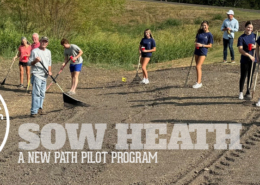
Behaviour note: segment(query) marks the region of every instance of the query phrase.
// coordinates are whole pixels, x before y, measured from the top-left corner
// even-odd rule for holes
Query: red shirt
[[[27,47],[23,46],[20,46],[18,50],[19,50],[20,54],[20,56],[19,61],[22,62],[28,62],[30,54],[31,54],[31,47],[29,44]]]
[[[31,50],[32,50],[39,47],[40,46],[40,42],[36,43],[33,43],[31,46]]]

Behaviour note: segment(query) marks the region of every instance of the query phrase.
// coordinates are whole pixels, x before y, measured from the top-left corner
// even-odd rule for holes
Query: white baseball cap
[[[229,10],[227,13],[227,14],[232,15],[234,15],[234,11],[233,10]]]

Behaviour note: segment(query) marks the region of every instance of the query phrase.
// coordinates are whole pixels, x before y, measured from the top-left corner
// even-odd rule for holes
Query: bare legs
[[[23,79],[24,71],[24,67],[21,65],[19,65],[20,73],[20,84],[24,85],[23,84]]]
[[[23,80],[24,72],[24,66],[20,65],[19,64],[20,74],[20,84],[24,85],[23,84]],[[28,83],[30,79],[30,66],[26,66],[25,68],[26,68],[27,82]]]
[[[75,93],[76,88],[78,84],[78,79],[80,72],[78,71],[73,71],[75,72],[71,72],[71,90],[70,91],[74,93]]]
[[[141,60],[141,62],[140,62],[142,66],[143,77],[147,79],[148,79],[148,76],[147,69],[146,69],[148,62],[149,64],[150,58],[146,58],[142,57]]]
[[[200,84],[201,83],[202,73],[202,65],[205,59],[205,56],[201,56],[195,55],[196,66],[197,74],[197,83]]]

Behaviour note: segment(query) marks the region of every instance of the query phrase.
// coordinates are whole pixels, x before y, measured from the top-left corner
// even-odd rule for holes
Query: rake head
[[[132,84],[139,84],[141,80],[141,79],[138,74],[137,72],[136,75],[131,83]]]
[[[1,84],[1,85],[5,85],[5,83],[6,79],[4,79],[2,83]]]

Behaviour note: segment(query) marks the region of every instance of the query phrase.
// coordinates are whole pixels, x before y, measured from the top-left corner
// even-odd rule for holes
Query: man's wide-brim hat
[[[226,13],[229,15],[234,15],[234,11],[232,10],[230,10]]]

